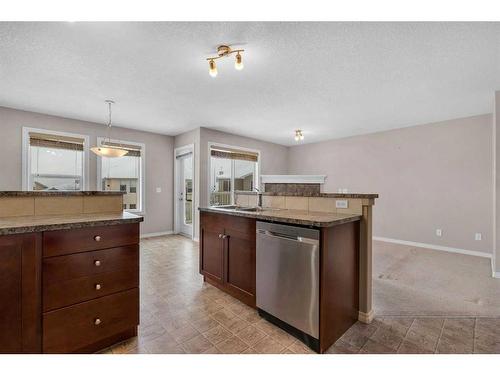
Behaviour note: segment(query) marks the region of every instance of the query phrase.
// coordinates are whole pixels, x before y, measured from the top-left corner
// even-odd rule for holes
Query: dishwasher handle
[[[320,242],[318,240],[305,237],[295,236],[283,233],[276,232],[268,230],[258,229],[256,230],[257,234],[263,235],[274,238],[283,239],[284,239],[296,242],[307,243],[315,245],[316,245]]]

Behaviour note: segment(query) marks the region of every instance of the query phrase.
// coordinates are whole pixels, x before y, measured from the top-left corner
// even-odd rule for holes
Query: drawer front
[[[44,312],[60,308],[129,289],[139,287],[139,268],[135,267],[136,268],[124,269],[114,272],[104,273],[57,282],[49,283],[43,286],[43,310]]]
[[[48,258],[43,258],[43,284],[44,288],[50,284],[52,284],[79,278],[101,274],[115,272],[121,270],[134,270],[139,268],[139,245],[135,245],[125,246],[108,249]]]
[[[131,290],[103,297],[69,307],[57,310],[43,314],[43,353],[70,353],[85,352],[95,343],[139,325],[139,290],[136,288]]]
[[[139,223],[104,226],[76,229],[44,232],[43,239],[43,256],[47,257],[63,255],[128,245],[139,243]]]

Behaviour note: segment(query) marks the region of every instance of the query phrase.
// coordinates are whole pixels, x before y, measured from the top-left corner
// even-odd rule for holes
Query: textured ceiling
[[[0,105],[95,122],[106,122],[107,109],[103,101],[108,98],[115,99],[114,123],[121,126],[173,135],[202,126],[283,144],[294,144],[294,128],[304,129],[305,143],[491,112],[493,92],[500,88],[500,23],[230,23],[220,22],[103,23],[15,23],[1,22],[0,27]],[[216,46],[223,43],[243,47],[245,68],[242,72],[234,70],[232,58],[218,63],[219,74],[215,79],[210,77],[205,59]]]

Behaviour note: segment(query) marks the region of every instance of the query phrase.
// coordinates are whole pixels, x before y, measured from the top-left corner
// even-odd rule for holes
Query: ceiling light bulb
[[[216,77],[218,73],[217,70],[216,64],[215,64],[214,60],[210,60],[209,63],[209,73],[211,77]]]
[[[235,69],[237,70],[241,70],[245,67],[244,66],[242,62],[242,57],[240,53],[238,52],[236,56]]]
[[[304,140],[304,136],[301,131],[299,136],[300,140]]]
[[[300,139],[298,135],[296,133],[295,137],[295,141],[297,141],[297,143]]]

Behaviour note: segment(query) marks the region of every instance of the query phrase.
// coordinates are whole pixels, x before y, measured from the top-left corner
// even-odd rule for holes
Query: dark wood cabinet
[[[123,224],[0,236],[0,353],[91,353],[128,338],[136,335],[139,322],[139,223]]]
[[[200,241],[202,249],[200,260],[200,271],[203,275],[211,278],[221,283],[223,282],[223,243],[221,237],[221,233],[224,229],[220,230],[202,227]]]
[[[255,220],[249,220],[244,228],[239,228],[239,230],[235,230],[230,227],[226,228],[224,242],[224,275],[225,277],[224,282],[227,288],[231,289],[234,294],[240,296],[240,299],[250,301],[251,306],[255,304],[255,289],[256,285],[255,278],[255,258],[256,254],[255,239]]]
[[[255,307],[255,233],[256,223],[255,219],[207,213],[203,212],[200,215],[200,272],[204,277],[205,281],[209,282],[250,306]]]
[[[36,353],[41,351],[41,318],[40,314],[41,302],[41,234],[28,233],[19,235],[0,236],[0,353]]]

